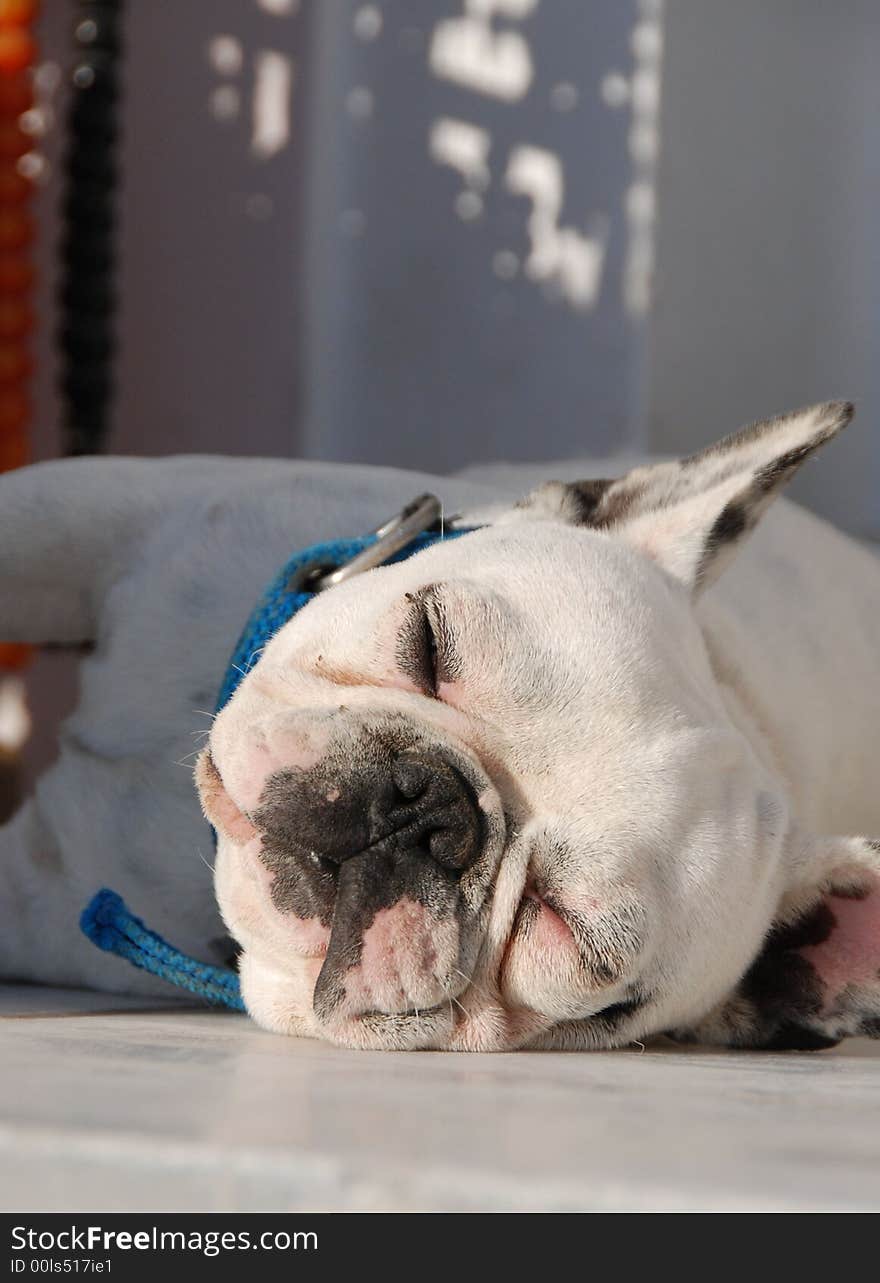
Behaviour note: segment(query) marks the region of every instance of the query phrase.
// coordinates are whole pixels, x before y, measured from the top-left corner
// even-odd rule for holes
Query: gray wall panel
[[[860,414],[846,435],[797,479],[792,493],[850,529],[880,531],[880,466],[878,344],[880,325],[880,243],[877,236],[880,178],[880,11],[874,0],[830,4],[821,0],[698,0],[667,0],[661,159],[658,184],[657,271],[651,341],[650,444],[676,453],[694,448],[746,421],[808,402],[846,395],[859,401]]]

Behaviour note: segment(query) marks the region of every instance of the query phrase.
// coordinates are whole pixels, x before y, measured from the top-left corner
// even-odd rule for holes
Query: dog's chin
[[[496,1052],[513,1050],[527,1045],[552,1027],[552,1019],[534,1010],[509,1008],[491,986],[468,987],[456,998],[449,998],[431,1008],[393,1013],[376,1011],[321,1021],[313,1011],[311,997],[321,959],[299,959],[296,968],[283,971],[246,950],[239,959],[242,995],[249,1014],[260,1027],[277,1034],[321,1040],[347,1049],[389,1051],[440,1050],[471,1052]]]
[[[395,1013],[365,1012],[352,1016],[319,1021],[312,1007],[312,993],[322,959],[300,959],[295,970],[281,970],[255,957],[252,952],[245,952],[238,961],[242,996],[249,1014],[259,1026],[274,1033],[319,1039],[344,1047],[371,1050],[400,1050],[435,1049],[450,1046],[456,1022],[454,1000],[449,999],[429,1009]]]
[[[389,1014],[380,1012],[363,1013],[354,1018],[322,1024],[321,1036],[339,1046],[360,1049],[408,1051],[422,1049],[442,1049],[448,1047],[455,1025],[454,1005],[450,1000],[428,1010]]]

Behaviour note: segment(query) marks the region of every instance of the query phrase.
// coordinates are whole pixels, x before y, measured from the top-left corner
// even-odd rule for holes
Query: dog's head
[[[859,931],[878,856],[866,841],[821,842],[798,832],[785,795],[729,719],[692,605],[799,464],[849,420],[850,407],[833,403],[755,426],[690,459],[639,470],[618,481],[546,485],[487,527],[354,579],[318,596],[275,636],[217,720],[196,771],[204,809],[218,833],[216,888],[225,921],[240,945],[242,993],[252,1016],[269,1028],[365,1047],[609,1046],[663,1030],[752,1045],[815,1044],[862,1026],[872,1011],[855,995],[840,932]]]

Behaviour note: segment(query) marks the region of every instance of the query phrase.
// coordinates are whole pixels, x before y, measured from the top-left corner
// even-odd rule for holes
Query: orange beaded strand
[[[31,138],[21,127],[21,116],[33,106],[32,70],[37,52],[32,28],[37,14],[37,0],[0,0],[0,472],[21,466],[29,460],[27,428],[30,420],[29,382],[31,370],[28,337],[34,321],[30,298],[34,277],[31,250],[35,227],[28,205],[32,190],[31,181],[21,173],[17,161],[32,148]],[[18,669],[27,661],[29,647],[0,643],[0,672]]]

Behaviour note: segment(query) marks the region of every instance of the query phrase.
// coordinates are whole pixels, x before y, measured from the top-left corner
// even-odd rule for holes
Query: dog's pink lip
[[[516,945],[524,914],[530,901],[536,904],[544,926],[560,944],[577,947],[577,939],[566,917],[566,912],[553,897],[539,890],[530,875],[515,913],[512,926],[505,945],[499,968],[499,979],[503,988],[503,978],[512,950]]]
[[[244,844],[258,836],[258,831],[247,814],[238,807],[227,790],[214,758],[208,748],[201,756],[197,764],[196,775],[204,812],[209,821],[225,835],[238,844]]]
[[[545,924],[568,941],[575,941],[574,933],[567,919],[566,910],[551,896],[544,892],[539,891],[533,881],[529,880],[526,885],[520,907],[525,899],[530,899],[537,903],[544,918]]]

